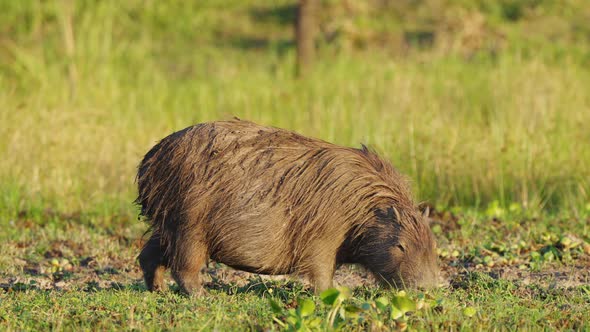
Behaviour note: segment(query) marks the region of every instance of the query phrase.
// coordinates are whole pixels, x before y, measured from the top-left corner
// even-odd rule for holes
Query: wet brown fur
[[[433,284],[437,274],[435,243],[432,234],[415,207],[406,181],[392,166],[364,147],[357,149],[337,146],[320,140],[308,138],[286,130],[260,126],[250,122],[236,120],[200,124],[184,129],[163,139],[147,153],[140,165],[137,177],[139,192],[137,202],[141,207],[141,213],[150,222],[152,234],[138,258],[149,290],[160,290],[163,286],[162,274],[167,267],[183,291],[192,294],[201,292],[199,272],[208,257],[238,269],[265,274],[286,274],[294,272],[308,276],[318,290],[330,287],[336,264],[355,263],[364,265],[385,282],[396,286]]]

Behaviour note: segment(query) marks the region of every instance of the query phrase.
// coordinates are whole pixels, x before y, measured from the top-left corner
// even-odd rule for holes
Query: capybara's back
[[[168,266],[181,289],[190,294],[201,292],[199,272],[207,257],[244,271],[268,274],[300,273],[308,276],[319,290],[330,286],[336,264],[355,263],[363,264],[386,282],[397,285],[434,283],[437,273],[433,237],[414,207],[405,181],[391,166],[366,149],[352,149],[305,137],[285,130],[260,126],[249,122],[236,120],[201,124],[177,132],[163,139],[147,153],[140,165],[137,178],[139,189],[137,201],[141,206],[141,212],[150,222],[152,234],[139,257],[148,289],[162,289],[162,272]],[[421,273],[411,272],[421,268]]]

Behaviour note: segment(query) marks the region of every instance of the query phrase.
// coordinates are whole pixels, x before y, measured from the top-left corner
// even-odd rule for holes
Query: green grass
[[[423,1],[419,7],[402,1],[382,8],[375,2],[345,6],[336,1],[324,1],[318,59],[309,78],[294,80],[294,54],[291,20],[295,1],[211,1],[188,4],[184,1],[72,1],[73,52],[67,48],[68,1],[0,1],[0,240],[3,244],[0,267],[0,329],[19,330],[54,329],[195,329],[279,328],[268,301],[267,287],[275,288],[280,303],[293,307],[297,298],[312,298],[319,305],[313,316],[325,317],[328,310],[299,283],[247,280],[246,286],[233,284],[231,279],[212,280],[208,299],[187,299],[173,292],[162,295],[146,293],[135,261],[145,226],[136,220],[134,176],[138,162],[154,143],[172,132],[198,122],[236,117],[285,128],[342,145],[369,144],[410,178],[417,201],[429,201],[440,212],[433,227],[441,250],[440,255],[447,278],[454,286],[426,294],[443,302],[438,308],[422,311],[409,318],[410,326],[417,329],[588,329],[583,310],[588,307],[588,257],[590,201],[590,84],[589,7],[584,0],[557,5],[552,1]],[[352,301],[358,304],[394,293],[365,286],[356,289]],[[463,313],[463,307],[475,307],[477,315],[469,319]],[[67,260],[72,268],[52,265],[52,259]],[[384,320],[385,325],[393,329],[395,322]]]
[[[252,14],[262,4],[236,5],[224,10],[214,3],[190,10],[180,10],[178,4],[140,6],[138,2],[103,2],[76,6],[74,20],[75,47],[71,60],[64,49],[60,19],[66,13],[60,3],[12,4],[12,15],[1,30],[5,36],[0,53],[0,103],[3,107],[0,131],[0,179],[9,185],[2,187],[2,197],[11,197],[9,210],[29,208],[33,202],[62,211],[110,210],[128,213],[135,191],[133,178],[139,159],[159,138],[194,123],[238,116],[263,124],[283,127],[339,144],[357,146],[362,142],[374,146],[411,178],[418,198],[444,206],[485,206],[496,199],[505,207],[514,202],[528,209],[583,211],[590,198],[590,151],[583,142],[590,142],[590,99],[586,87],[590,85],[590,72],[585,64],[583,47],[573,42],[560,53],[561,43],[537,47],[525,38],[498,54],[482,52],[466,60],[460,52],[418,51],[407,57],[392,56],[382,48],[346,52],[324,45],[313,74],[305,81],[293,81],[293,48],[280,42],[291,37],[290,27]],[[262,38],[268,43],[255,47],[243,46],[235,41]],[[70,65],[77,75],[69,76]]]
[[[16,330],[62,329],[71,330],[100,330],[125,329],[159,330],[163,328],[189,330],[195,329],[212,330],[217,329],[232,330],[278,328],[269,317],[273,315],[268,303],[269,295],[260,296],[253,292],[247,292],[229,295],[223,292],[216,292],[208,299],[189,299],[173,294],[157,295],[134,289],[111,290],[90,292],[29,290],[3,297],[2,309],[9,309],[9,313],[2,313],[2,321]],[[529,289],[527,295],[515,297],[513,284],[495,283],[481,287],[480,282],[476,281],[465,289],[452,292],[440,292],[433,295],[444,299],[437,309],[423,310],[408,319],[408,324],[417,329],[466,329],[522,329],[535,330],[541,327],[563,329],[583,329],[588,327],[584,321],[587,316],[588,291],[580,288],[567,291],[558,291]],[[462,308],[453,308],[458,301],[478,310],[475,317],[464,316]],[[328,311],[319,305],[319,299],[313,298],[320,308],[314,314],[319,317],[325,317]],[[356,297],[356,303],[362,303],[362,298]],[[547,309],[556,305],[560,310]],[[308,296],[304,292],[295,295]]]
[[[124,289],[120,290],[102,290],[93,292],[28,291],[18,295],[18,303],[9,299],[3,304],[3,308],[9,309],[11,314],[1,317],[15,329],[19,330],[24,329],[46,330],[51,329],[82,330],[110,330],[117,327],[122,327],[126,330],[140,329],[145,330],[159,330],[163,328],[174,329],[178,328],[189,329],[200,328],[210,330],[217,328],[229,329],[256,328],[259,321],[270,315],[270,309],[265,301],[252,294],[228,295],[220,292],[208,299],[189,299],[173,294],[162,295],[146,294],[145,290]]]
[[[82,225],[78,222],[61,220],[51,225],[40,226],[25,219],[18,223],[13,234],[3,241],[5,250],[0,261],[0,327],[4,330],[109,330],[118,329],[131,330],[188,329],[201,328],[206,330],[279,329],[288,323],[288,308],[297,308],[306,298],[316,303],[316,311],[298,321],[309,322],[316,318],[325,325],[331,308],[325,305],[297,280],[262,280],[254,275],[240,278],[229,277],[227,268],[214,268],[211,276],[206,275],[208,294],[202,298],[190,298],[180,295],[168,276],[171,289],[161,294],[146,292],[135,258],[139,249],[142,225],[132,224],[111,230]],[[588,329],[587,310],[590,300],[588,267],[590,250],[588,221],[550,219],[534,221],[507,214],[500,228],[488,218],[465,213],[457,222],[455,228],[444,233],[437,232],[443,267],[449,286],[424,293],[409,292],[408,297],[416,301],[423,295],[431,307],[417,310],[404,321],[414,329],[460,330],[487,329],[570,329],[581,330]],[[355,287],[351,297],[344,304],[365,308],[360,312],[361,321],[353,317],[346,322],[345,329],[370,328],[395,329],[399,322],[390,317],[389,309],[378,310],[373,304],[380,298],[394,299],[396,292],[369,285]],[[71,268],[56,268],[55,259],[69,261]],[[268,302],[272,299],[280,306],[282,313],[276,313]],[[549,247],[555,249],[556,257],[545,256]],[[447,226],[454,223],[436,218],[436,223]],[[466,315],[466,307],[476,311],[474,316]],[[566,245],[565,237],[574,241]],[[458,255],[444,254],[456,250]]]

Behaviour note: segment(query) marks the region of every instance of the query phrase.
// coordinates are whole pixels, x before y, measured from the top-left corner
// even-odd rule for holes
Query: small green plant
[[[361,326],[379,330],[387,327],[402,331],[408,327],[408,318],[417,311],[440,305],[441,301],[429,300],[422,294],[415,299],[410,298],[403,290],[392,297],[382,296],[374,300],[362,302],[358,299],[353,297],[349,288],[341,287],[328,289],[320,294],[321,304],[317,313],[315,302],[310,299],[299,299],[297,308],[284,309],[276,300],[270,299],[270,305],[274,314],[273,320],[282,327],[289,331],[338,330],[346,326]],[[325,316],[321,317],[321,312],[325,312]]]
[[[407,297],[406,293],[402,291],[395,295],[390,303],[387,298],[383,297],[379,298],[375,301],[379,311],[385,313],[389,313],[390,320],[394,323],[396,328],[403,331],[407,328],[407,314],[416,311],[417,307],[417,302]],[[382,321],[378,321],[379,323]]]
[[[337,329],[350,322],[363,323],[364,317],[360,315],[364,310],[368,308],[367,306],[361,307],[348,303],[352,296],[351,290],[343,286],[338,288],[332,288],[325,291],[320,294],[320,297],[323,303],[328,306],[329,310],[324,323],[324,327],[328,329]]]
[[[315,304],[313,300],[299,298],[297,301],[298,305],[297,309],[291,308],[285,311],[278,302],[273,299],[269,300],[270,305],[273,312],[274,313],[273,320],[283,328],[288,331],[312,331],[317,330],[321,325],[321,319],[317,317],[312,317],[315,310]],[[277,316],[282,317],[283,320],[279,319]]]
[[[493,201],[489,203],[485,213],[488,217],[491,217],[500,218],[504,216],[506,211],[503,207],[502,209],[500,202],[497,200],[493,200]]]
[[[475,308],[471,307],[465,307],[463,310],[463,315],[470,318],[476,315],[477,311]]]

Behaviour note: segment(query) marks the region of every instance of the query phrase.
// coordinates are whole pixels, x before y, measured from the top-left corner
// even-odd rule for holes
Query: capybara
[[[385,284],[398,287],[434,286],[437,282],[438,272],[435,240],[428,226],[414,204],[406,180],[387,162],[365,147],[358,149],[339,146],[282,129],[267,127],[236,119],[195,125],[174,133],[163,139],[146,154],[139,167],[137,178],[139,193],[136,201],[141,207],[141,214],[149,221],[152,232],[138,258],[149,290],[161,290],[163,286],[163,273],[168,267],[181,290],[189,294],[201,294],[200,270],[209,258],[240,270],[264,274],[300,274],[308,277],[317,292],[331,287],[335,268],[342,263],[361,264]]]

